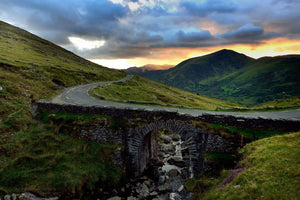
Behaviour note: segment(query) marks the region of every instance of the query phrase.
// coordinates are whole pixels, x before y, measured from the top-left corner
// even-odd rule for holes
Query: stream
[[[186,191],[184,187],[184,184],[187,179],[191,177],[192,173],[192,167],[187,167],[185,163],[189,163],[189,156],[183,157],[183,143],[179,134],[172,134],[170,135],[162,135],[162,142],[160,142],[160,156],[164,156],[162,158],[163,162],[163,166],[159,170],[160,177],[159,184],[170,184],[170,193],[160,195],[160,199],[181,200],[189,199],[192,195]]]
[[[120,192],[115,192],[115,196],[107,200],[138,200],[142,199],[157,200],[187,200],[192,197],[192,193],[188,192],[184,187],[185,181],[193,176],[193,170],[190,166],[190,158],[188,155],[188,150],[184,143],[181,139],[180,135],[176,134],[161,135],[159,142],[159,148],[158,159],[160,163],[152,168],[144,175],[133,180],[126,184],[124,188],[121,188]]]

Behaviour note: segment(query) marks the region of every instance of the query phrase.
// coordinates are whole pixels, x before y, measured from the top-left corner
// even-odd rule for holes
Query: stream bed
[[[111,200],[138,200],[142,199],[157,200],[187,200],[192,197],[192,193],[188,192],[184,187],[186,180],[193,177],[193,170],[190,166],[190,159],[187,153],[187,149],[181,139],[180,135],[176,134],[169,134],[167,135],[161,135],[159,142],[159,149],[158,158],[155,164],[146,169],[145,174],[133,180],[130,180],[124,187],[120,189],[120,192],[115,191],[115,196],[108,199]]]

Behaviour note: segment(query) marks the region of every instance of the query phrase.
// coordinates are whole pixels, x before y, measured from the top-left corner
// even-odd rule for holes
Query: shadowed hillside
[[[222,50],[208,55],[195,58],[189,59],[168,70],[161,71],[142,72],[137,74],[166,84],[172,86],[189,91],[208,96],[250,106],[278,99],[287,99],[300,96],[300,79],[298,78],[300,74],[300,56],[296,55],[272,57],[266,57],[258,59],[254,59],[230,50]]]

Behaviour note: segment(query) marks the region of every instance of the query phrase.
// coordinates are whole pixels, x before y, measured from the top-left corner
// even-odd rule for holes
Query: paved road
[[[88,91],[92,88],[101,85],[109,83],[121,82],[129,80],[134,76],[128,75],[127,77],[121,80],[117,81],[112,81],[96,83],[89,84],[76,86],[69,88],[65,89],[65,91],[51,101],[55,103],[65,104],[69,104],[85,106],[97,106],[106,107],[125,108],[135,110],[143,109],[149,111],[162,111],[177,112],[180,114],[186,114],[194,116],[200,116],[204,114],[221,115],[226,115],[238,117],[253,118],[279,119],[294,120],[300,121],[300,109],[290,110],[285,111],[267,112],[232,112],[212,111],[198,110],[184,109],[164,107],[151,106],[131,104],[125,104],[113,102],[106,101],[97,99],[88,95]]]

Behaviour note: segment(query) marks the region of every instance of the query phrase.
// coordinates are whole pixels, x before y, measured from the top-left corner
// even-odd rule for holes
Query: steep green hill
[[[78,56],[50,42],[40,38],[26,31],[10,25],[4,22],[0,21],[0,85],[4,88],[0,96],[0,109],[2,128],[12,125],[22,127],[24,126],[19,121],[29,119],[29,104],[34,101],[44,98],[48,98],[60,92],[64,87],[91,82],[110,80],[115,80],[125,76],[124,72],[114,70],[97,65]]]
[[[122,174],[121,170],[112,164],[109,160],[117,146],[112,144],[106,144],[94,143],[80,140],[69,133],[63,133],[57,134],[57,128],[52,124],[33,120],[30,111],[31,102],[44,98],[50,98],[60,92],[66,87],[79,84],[108,80],[118,80],[127,75],[123,72],[110,69],[92,63],[48,41],[42,39],[26,31],[0,21],[0,86],[4,87],[0,94],[0,196],[9,193],[18,193],[28,191],[36,192],[40,194],[49,193],[68,193],[72,196],[76,194],[80,196],[83,188],[93,190],[97,183],[103,182],[107,185],[112,185],[116,183]],[[74,117],[79,118],[81,122],[85,119],[81,116]],[[64,121],[64,117],[60,117],[60,121]]]
[[[285,99],[300,95],[300,82],[299,78],[300,72],[300,56],[284,56],[280,57],[268,57],[259,59],[252,62],[241,69],[227,76],[224,76],[215,82],[205,80],[199,81],[199,93],[200,91],[210,96],[214,96],[214,97],[247,105],[259,104],[265,102],[272,101],[276,99]]]
[[[230,50],[222,50],[208,55],[195,58],[189,59],[168,70],[138,73],[139,75],[182,89],[204,95],[233,102],[250,106],[278,99],[286,99],[300,96],[300,56],[296,55],[272,57],[266,57],[258,59],[254,59]]]
[[[169,69],[161,78],[165,84],[169,85],[190,91],[198,92],[198,84],[199,80],[209,80],[213,81],[230,74],[244,67],[248,63],[252,60],[252,59],[242,54],[239,54],[233,51],[229,50],[222,50],[215,53],[207,55],[202,57],[194,58],[184,61],[173,68]]]

